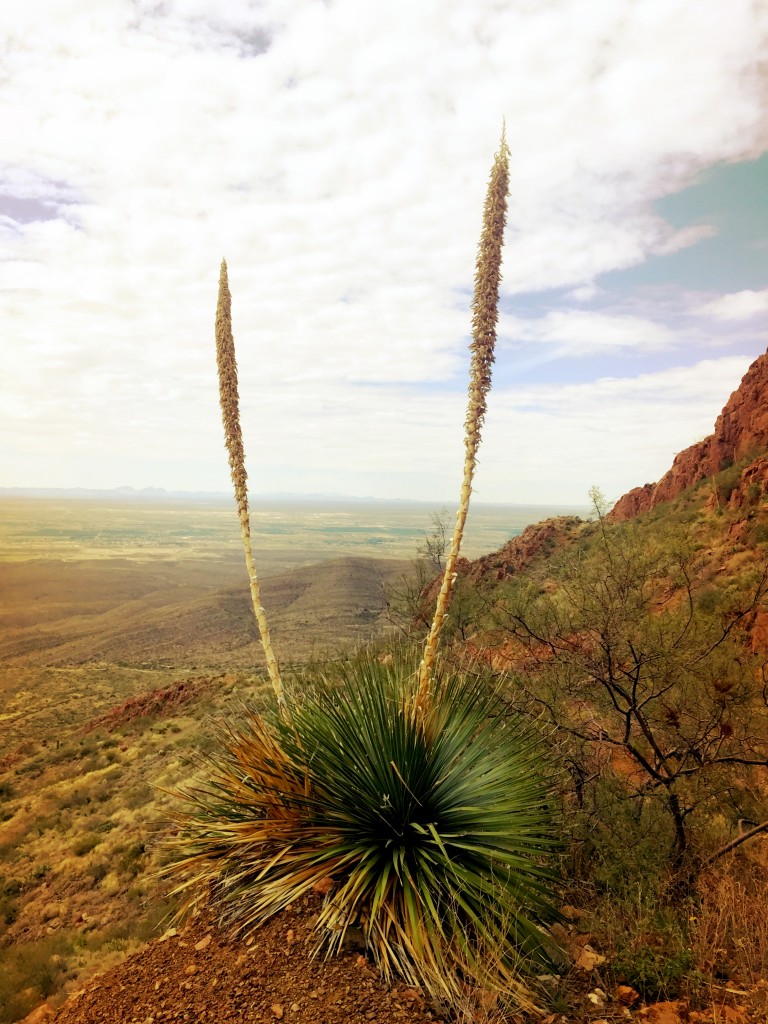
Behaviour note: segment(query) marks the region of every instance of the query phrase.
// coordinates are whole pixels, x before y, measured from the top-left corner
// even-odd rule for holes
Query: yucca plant
[[[319,948],[338,951],[351,924],[361,928],[368,949],[386,977],[401,976],[445,1000],[455,1001],[469,980],[491,990],[515,994],[518,1002],[531,1004],[520,975],[548,960],[554,947],[538,925],[553,918],[550,900],[552,876],[545,863],[554,841],[547,804],[551,786],[539,738],[509,718],[495,690],[481,674],[437,674],[428,711],[418,719],[410,711],[418,687],[417,660],[401,653],[385,662],[369,653],[346,664],[333,684],[323,679],[314,691],[293,699],[290,719],[244,711],[209,762],[205,786],[190,791],[181,834],[186,856],[175,868],[192,872],[185,886],[198,893],[206,886],[225,923],[247,932],[330,876],[337,882],[319,917]]]
[[[493,358],[508,175],[508,151],[504,137],[490,179],[476,273],[473,324],[473,355],[466,428],[464,477],[457,523],[432,631],[421,659],[398,652],[384,660],[369,652],[345,664],[339,679],[324,679],[284,700],[275,662],[275,708],[262,713],[243,708],[222,727],[219,747],[202,766],[202,784],[184,791],[174,844],[177,859],[165,871],[184,876],[175,891],[187,893],[188,904],[205,897],[232,928],[247,932],[330,877],[334,884],[318,920],[318,948],[338,951],[351,924],[362,929],[368,949],[386,977],[400,975],[439,998],[458,1003],[469,984],[513,995],[519,1004],[533,1006],[524,979],[529,967],[547,961],[555,947],[542,926],[557,916],[551,905],[552,876],[546,865],[556,838],[549,805],[550,779],[541,745],[530,731],[508,716],[494,686],[476,670],[447,673],[437,657],[440,628],[448,601],[468,506]],[[217,325],[222,406],[255,610],[262,630],[256,576],[252,567],[226,270],[223,264]],[[261,636],[272,674],[267,633]]]

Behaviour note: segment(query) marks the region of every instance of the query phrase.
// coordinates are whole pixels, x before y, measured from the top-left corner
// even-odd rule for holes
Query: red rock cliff
[[[608,517],[615,522],[627,520],[663,502],[670,501],[687,488],[750,454],[768,448],[768,351],[752,363],[737,390],[733,392],[717,420],[713,434],[681,452],[675,457],[671,469],[655,484],[647,484],[633,489],[619,499]]]

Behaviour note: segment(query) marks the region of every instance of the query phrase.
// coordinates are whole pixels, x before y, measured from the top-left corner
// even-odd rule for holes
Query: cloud
[[[768,288],[760,291],[746,290],[735,293],[726,294],[701,305],[696,311],[700,315],[713,317],[717,319],[726,321],[748,319],[764,313],[768,311]]]
[[[580,357],[615,350],[638,350],[644,352],[662,351],[676,346],[676,334],[664,325],[637,316],[627,315],[615,315],[568,308],[552,312],[541,318],[524,320],[506,314],[500,318],[499,333],[503,343],[519,346],[527,341],[551,347],[553,356]]]
[[[598,485],[612,501],[636,485],[658,480],[671,465],[675,454],[713,431],[715,419],[748,367],[749,358],[725,357],[633,377],[609,378],[560,387],[543,385],[494,393],[490,405],[476,488],[478,498],[489,500],[501,493],[509,495],[508,500],[527,501],[526,494],[535,494],[538,501],[585,503],[589,486]]]
[[[452,494],[454,477],[442,441],[458,437],[474,255],[488,169],[503,115],[512,151],[510,209],[503,288],[510,309],[532,292],[568,287],[574,297],[537,317],[508,314],[502,324],[504,338],[569,361],[606,353],[683,358],[682,336],[673,323],[647,309],[610,308],[598,276],[696,243],[708,226],[672,227],[653,210],[656,198],[687,185],[712,162],[752,157],[768,146],[765,93],[758,76],[767,34],[766,12],[745,0],[734,0],[725,19],[718,0],[678,4],[599,1],[589,12],[576,0],[517,5],[470,0],[309,3],[299,0],[228,0],[215,8],[201,0],[93,3],[88,0],[40,0],[5,6],[1,27],[0,122],[14,125],[4,133],[0,245],[3,372],[0,405],[15,446],[0,465],[0,479],[19,483],[24,472],[70,474],[70,482],[163,484],[163,473],[188,489],[222,483],[211,337],[219,259],[227,256],[232,284],[234,327],[253,448],[283,489],[372,491],[375,464],[396,493]],[[606,308],[574,309],[572,301],[597,304],[605,297]]]

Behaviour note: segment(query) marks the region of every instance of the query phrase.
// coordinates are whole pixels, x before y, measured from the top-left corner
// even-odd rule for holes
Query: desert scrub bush
[[[97,885],[105,878],[108,873],[109,869],[106,863],[100,861],[91,865],[88,873],[91,879],[91,885],[95,887]]]
[[[752,781],[752,770],[765,764],[768,753],[768,725],[760,662],[741,628],[768,593],[768,567],[764,563],[732,585],[725,584],[702,607],[695,584],[698,563],[678,531],[648,533],[642,523],[610,524],[599,511],[591,538],[564,553],[543,582],[517,577],[500,587],[491,613],[501,636],[515,644],[527,666],[510,691],[510,699],[527,703],[551,723],[567,751],[574,775],[573,800],[583,809],[597,803],[607,775],[613,776],[614,790],[639,809],[654,802],[667,817],[672,830],[667,849],[670,865],[682,873],[693,871],[700,853],[691,839],[702,817],[731,803],[736,817],[745,816],[736,801],[741,780]],[[633,814],[622,818],[619,841],[639,843],[646,833],[643,815],[636,813],[637,827],[628,830]],[[598,809],[598,825],[608,839],[611,819]],[[661,843],[666,835],[657,829],[655,836]]]
[[[571,879],[586,881],[595,888],[597,894],[608,894],[621,899],[649,889],[661,893],[669,887],[669,850],[674,840],[673,826],[663,811],[654,801],[627,799],[624,783],[612,774],[607,766],[595,763],[594,767],[602,777],[582,792],[582,807],[576,812],[571,801],[567,801],[569,822],[568,833],[569,845],[565,870]]]
[[[651,942],[640,940],[622,943],[612,962],[612,971],[616,980],[635,988],[645,1000],[652,1001],[674,999],[692,988],[697,988],[700,980],[694,971],[696,959],[691,948],[682,944],[677,937],[663,935],[657,941]]]
[[[103,840],[101,836],[97,834],[87,834],[80,837],[73,843],[72,850],[75,856],[80,857],[85,856],[98,846]]]
[[[148,804],[152,798],[152,789],[145,783],[137,783],[129,788],[123,795],[120,802],[123,808],[129,810],[135,810]]]
[[[615,982],[633,986],[648,1002],[662,999],[674,999],[684,994],[695,997],[702,980],[696,968],[696,959],[690,935],[691,901],[678,899],[667,884],[670,879],[659,876],[626,887],[620,892],[592,893],[589,929],[595,943],[608,957],[607,969]]]
[[[493,989],[522,991],[516,977],[529,965],[548,961],[555,949],[539,926],[556,917],[550,903],[553,875],[546,862],[556,840],[549,804],[550,782],[540,741],[508,716],[494,689],[481,676],[445,674],[434,680],[435,698],[421,715],[414,713],[418,692],[415,661],[394,656],[386,664],[376,658],[355,660],[340,686],[321,686],[292,700],[290,722],[276,712],[267,717],[245,710],[226,727],[219,750],[208,759],[206,781],[186,792],[186,807],[174,843],[180,855],[171,870],[191,873],[176,889],[196,896],[209,890],[215,908],[232,927],[246,933],[327,878],[334,879],[335,889],[320,913],[321,942],[331,953],[340,949],[349,926],[361,927],[368,947],[386,978],[398,974],[446,998],[456,995],[467,975]]]
[[[146,846],[144,842],[140,841],[136,841],[121,850],[118,862],[118,866],[121,871],[127,873],[130,877],[134,877],[140,872],[142,863],[146,855]]]

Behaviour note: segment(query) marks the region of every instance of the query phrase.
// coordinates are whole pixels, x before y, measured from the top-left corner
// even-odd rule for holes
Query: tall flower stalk
[[[465,457],[460,499],[451,545],[432,623],[419,669],[419,687],[416,706],[422,708],[428,699],[432,674],[440,633],[449,605],[456,577],[456,566],[469,507],[473,479],[487,405],[487,395],[491,386],[491,374],[495,348],[502,252],[506,216],[509,179],[509,152],[503,128],[501,142],[492,167],[484,206],[482,231],[477,254],[474,285],[470,376],[465,431]]]
[[[222,260],[220,273],[215,328],[220,403],[231,474],[235,495],[253,608],[272,686],[279,706],[285,707],[282,682],[271,642],[267,620],[260,598],[260,588],[252,553],[246,470],[239,410],[238,378],[231,318],[231,295],[229,287],[226,261]]]

